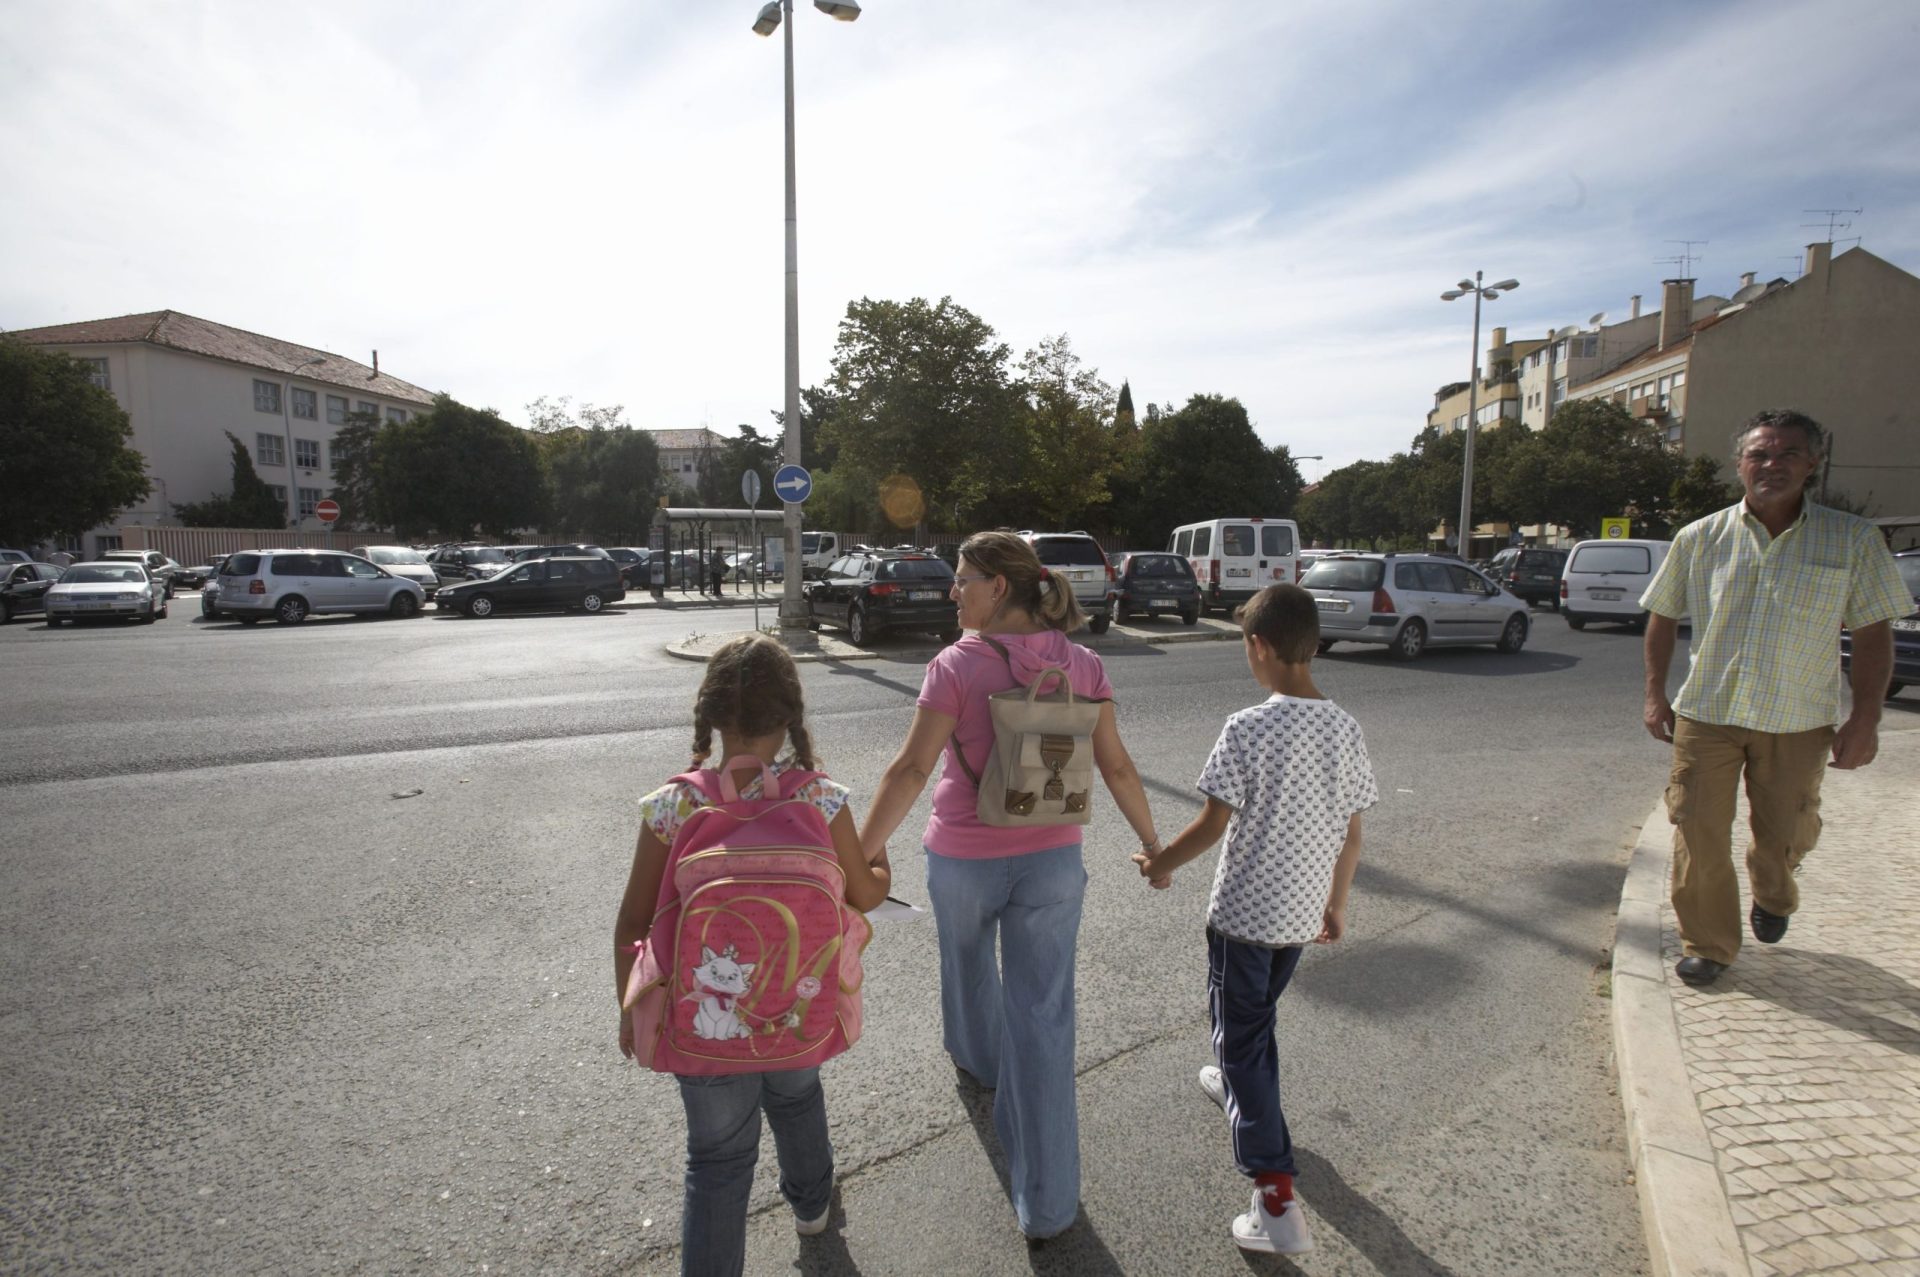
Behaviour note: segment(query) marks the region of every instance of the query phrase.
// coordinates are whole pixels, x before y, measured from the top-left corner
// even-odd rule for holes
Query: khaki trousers
[[[1670,820],[1674,827],[1671,899],[1686,954],[1731,964],[1740,950],[1744,929],[1738,879],[1731,862],[1731,835],[1738,785],[1744,772],[1752,835],[1745,855],[1754,902],[1769,913],[1786,916],[1798,909],[1799,895],[1793,872],[1816,843],[1820,832],[1820,788],[1835,731],[1831,726],[1798,733],[1777,734],[1677,718],[1674,731],[1672,772],[1665,797]]]

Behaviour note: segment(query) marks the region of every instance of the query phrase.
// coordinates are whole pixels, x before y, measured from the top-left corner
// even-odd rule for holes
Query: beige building
[[[1731,437],[1740,424],[1764,408],[1794,407],[1819,420],[1832,433],[1833,445],[1819,488],[1865,505],[1873,516],[1920,515],[1920,360],[1920,279],[1858,247],[1834,257],[1829,243],[1807,247],[1804,273],[1794,282],[1755,283],[1750,275],[1731,301],[1708,309],[1691,302],[1692,280],[1667,281],[1667,310],[1689,312],[1688,324],[1664,323],[1653,350],[1571,390],[1573,397],[1607,397],[1665,428],[1669,439],[1689,456],[1712,456],[1731,480]]]
[[[168,310],[11,332],[13,338],[76,356],[92,366],[94,383],[110,391],[131,419],[134,446],[143,454],[153,489],[145,504],[92,531],[75,550],[89,554],[118,545],[120,524],[177,525],[173,505],[202,501],[231,490],[231,448],[223,432],[230,432],[249,448],[259,476],[285,500],[289,485],[295,489],[301,529],[318,529],[312,508],[332,487],[332,438],[351,412],[367,412],[400,422],[432,405],[431,393],[372,366],[323,351]]]
[[[654,429],[648,431],[658,448],[662,472],[670,482],[677,482],[690,489],[695,488],[698,481],[698,469],[701,457],[711,449],[719,449],[726,440],[708,428],[694,429]]]

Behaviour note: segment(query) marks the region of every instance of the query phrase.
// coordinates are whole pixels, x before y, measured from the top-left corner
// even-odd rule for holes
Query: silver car
[[[1088,617],[1088,629],[1095,635],[1106,633],[1113,618],[1114,571],[1111,562],[1095,540],[1085,532],[1049,533],[1023,531],[1018,534],[1032,547],[1042,564],[1059,572],[1071,583],[1076,599]]]
[[[349,552],[365,559],[385,569],[393,575],[414,581],[422,587],[425,598],[431,600],[438,591],[440,583],[439,576],[422,551],[403,545],[372,545],[352,547]]]
[[[375,613],[405,618],[417,615],[426,598],[421,584],[400,577],[357,555],[328,550],[289,548],[234,553],[222,565],[213,606],[219,613],[250,625],[270,616],[282,625],[297,625],[310,615],[328,613]]]
[[[168,615],[167,589],[163,580],[151,574],[141,562],[130,560],[79,562],[68,567],[46,593],[45,611],[47,628],[56,628],[67,621],[96,618],[132,619],[147,625]]]
[[[1520,652],[1531,630],[1528,604],[1465,564],[1449,558],[1422,554],[1340,554],[1317,559],[1301,578],[1300,585],[1315,597],[1319,613],[1322,653],[1338,641],[1384,645],[1395,658],[1412,661],[1430,646],[1490,644],[1504,654]]]

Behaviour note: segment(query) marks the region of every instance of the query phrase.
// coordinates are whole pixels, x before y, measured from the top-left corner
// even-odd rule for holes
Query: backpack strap
[[[966,759],[956,740],[950,736],[948,746],[950,753],[974,787],[978,789],[981,782],[980,777]],[[1005,646],[990,636],[980,633],[979,637],[1001,655],[1014,679],[1016,687],[1020,685],[1017,670],[1014,669],[1010,654]]]

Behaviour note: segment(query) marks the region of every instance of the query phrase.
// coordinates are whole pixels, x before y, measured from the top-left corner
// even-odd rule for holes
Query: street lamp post
[[[783,451],[785,465],[801,465],[799,386],[795,134],[792,0],[769,0],[758,13],[752,30],[765,37],[784,25],[785,259],[785,379]],[[780,613],[780,627],[787,631],[804,629],[807,617],[802,601],[801,506],[795,502],[782,502],[786,564]],[[816,8],[839,21],[855,21],[860,15],[860,5],[852,0],[813,0]]]
[[[1470,402],[1465,431],[1462,489],[1457,550],[1462,560],[1470,559],[1471,518],[1474,447],[1477,428],[1477,394],[1479,378],[1478,362],[1481,300],[1497,300],[1500,294],[1517,288],[1520,282],[1512,278],[1487,287],[1482,285],[1482,272],[1477,270],[1473,279],[1460,281],[1457,287],[1441,294],[1442,300],[1451,301],[1470,294],[1474,297],[1474,318],[1469,381]]]
[[[303,368],[327,362],[324,356],[315,356],[295,365],[289,372],[283,400],[283,418],[285,457],[288,481],[287,490],[287,500],[289,527],[297,533],[300,522],[297,503],[298,486],[295,471],[295,454],[290,422],[290,404],[293,376]]]

